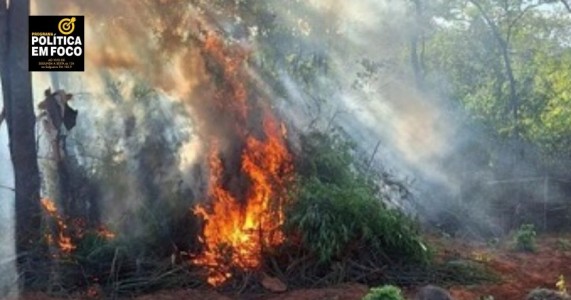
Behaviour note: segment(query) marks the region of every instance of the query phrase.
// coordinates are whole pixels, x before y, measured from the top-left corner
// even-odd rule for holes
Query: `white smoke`
[[[327,58],[328,71],[318,75],[309,87],[288,70],[287,62],[277,66],[278,79],[288,94],[282,99],[263,84],[269,83],[264,73],[252,67],[252,75],[287,122],[304,131],[317,117],[319,129],[327,129],[333,125],[340,127],[357,143],[364,157],[370,157],[377,143],[381,145],[373,161],[378,169],[397,170],[398,180],[417,179],[435,184],[452,196],[459,191],[462,183],[457,174],[444,166],[450,155],[457,150],[459,125],[439,98],[429,91],[418,89],[414,81],[408,52],[415,25],[409,4],[401,1],[378,0],[343,1],[339,0],[284,1],[280,0],[269,1],[277,25],[300,42],[302,49],[288,49],[287,39],[267,46],[255,43],[264,33],[247,18],[232,16],[233,10],[219,12],[211,1],[195,0],[193,5],[169,0],[150,0],[137,2],[117,1],[102,2],[41,0],[33,2],[32,12],[36,14],[78,14],[86,16],[86,72],[73,74],[63,87],[69,92],[80,95],[73,104],[80,112],[77,131],[83,132],[81,138],[93,142],[110,132],[122,131],[122,124],[110,121],[109,114],[118,108],[107,90],[102,74],[121,83],[120,98],[129,99],[130,82],[142,81],[165,94],[161,101],[184,101],[188,104],[208,100],[212,95],[212,79],[205,69],[203,60],[189,41],[199,36],[203,26],[233,37],[237,47],[249,48],[255,60],[264,47],[292,51],[283,55],[321,53]],[[178,153],[182,170],[188,169],[201,158],[200,137],[194,136],[183,144]],[[362,73],[364,59],[382,66],[371,78],[360,78],[357,74]],[[140,198],[134,182],[127,199],[120,199],[128,204],[126,210],[135,209]],[[185,120],[173,132],[193,134],[192,122]],[[114,194],[108,196],[111,206],[105,210],[124,214]],[[186,104],[187,114],[200,114],[192,109]],[[322,105],[315,102],[316,95],[324,99]],[[130,112],[137,117],[140,111],[134,109]],[[244,32],[256,33],[246,39]],[[94,153],[103,148],[98,146],[93,148]],[[244,5],[237,0],[235,6]],[[357,80],[362,85],[355,87]],[[186,180],[195,180],[190,175]]]
[[[328,72],[316,80],[320,87],[315,90],[327,97],[328,109],[321,112],[325,125],[330,125],[328,120],[335,114],[334,123],[345,130],[360,146],[365,153],[371,154],[377,142],[381,140],[381,150],[376,157],[379,164],[396,169],[404,176],[427,178],[454,191],[460,183],[456,180],[456,176],[443,169],[440,164],[456,147],[453,137],[458,126],[443,107],[442,101],[428,92],[418,90],[412,76],[408,53],[413,24],[410,15],[410,9],[404,2],[363,0],[359,1],[336,1],[312,0],[305,7],[301,4],[296,5],[297,9],[286,10],[278,16],[278,20],[293,28],[303,27],[307,33],[306,44],[326,53],[330,63]],[[289,94],[288,98],[296,109],[306,107],[305,118],[300,117],[300,112],[288,113],[292,104],[283,105],[282,110],[302,127],[312,120],[312,93],[285,73],[281,79]],[[363,80],[358,88],[353,87],[359,72],[363,72],[363,59],[382,65],[377,74]],[[308,19],[309,24],[300,25],[299,19]],[[325,33],[323,26],[329,26]]]

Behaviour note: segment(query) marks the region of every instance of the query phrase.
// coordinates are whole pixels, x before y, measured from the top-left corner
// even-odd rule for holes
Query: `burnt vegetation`
[[[295,154],[296,178],[287,190],[289,202],[286,207],[285,242],[279,247],[262,246],[263,263],[259,268],[246,270],[237,267],[230,269],[233,277],[221,286],[222,290],[232,293],[263,292],[261,282],[264,276],[278,278],[290,288],[325,286],[349,281],[376,285],[389,282],[403,286],[422,284],[427,282],[444,284],[471,283],[496,280],[492,273],[476,263],[444,263],[433,260],[433,249],[422,237],[418,222],[395,208],[391,208],[382,201],[385,196],[379,189],[375,175],[353,157],[353,145],[337,135],[312,132],[300,137],[300,150]],[[80,236],[71,236],[75,249],[51,259],[58,267],[57,276],[48,282],[36,282],[36,287],[46,288],[54,295],[67,295],[77,293],[90,293],[106,297],[131,296],[163,289],[186,287],[206,287],[205,270],[192,264],[192,258],[202,247],[197,238],[203,223],[190,211],[178,212],[162,205],[153,206],[155,197],[162,199],[168,195],[169,201],[182,201],[188,204],[189,191],[178,189],[164,190],[149,182],[142,195],[147,195],[150,202],[134,213],[134,217],[142,219],[140,232],[131,236],[110,236],[96,230],[88,230]],[[156,161],[168,161],[168,151],[144,144],[133,158],[144,162],[151,158]],[[115,165],[110,159],[98,162],[111,174],[125,171],[121,165]],[[227,250],[229,263],[233,249],[229,246]],[[147,193],[154,188],[164,192]],[[99,179],[91,178],[100,186]]]
[[[23,291],[41,290],[55,296],[128,297],[170,288],[213,288],[238,296],[354,282],[376,287],[364,299],[402,299],[401,289],[429,284],[452,286],[499,282],[503,279],[492,266],[503,240],[509,240],[510,256],[532,257],[543,250],[538,235],[566,232],[571,228],[570,176],[571,114],[571,22],[564,1],[499,1],[493,0],[435,1],[416,0],[379,7],[364,0],[354,7],[343,2],[315,1],[284,1],[222,0],[111,2],[111,9],[93,1],[73,4],[93,14],[102,25],[93,26],[95,35],[114,39],[94,38],[95,57],[87,57],[94,70],[86,76],[63,75],[50,78],[55,90],[60,81],[66,90],[46,91],[35,130],[31,77],[23,68],[23,41],[14,42],[23,21],[31,3],[0,0],[0,68],[4,103],[0,123],[7,123],[15,178],[17,264]],[[442,240],[487,243],[483,253],[455,253],[438,242]],[[565,278],[561,274],[559,291],[537,289],[528,299],[566,299]],[[446,291],[430,286],[422,290],[418,299],[451,298]],[[41,12],[65,8],[59,1],[36,2]],[[559,239],[558,255],[565,256],[571,247],[566,239]],[[380,13],[363,23],[359,12],[370,9]],[[5,47],[10,40],[18,49]]]

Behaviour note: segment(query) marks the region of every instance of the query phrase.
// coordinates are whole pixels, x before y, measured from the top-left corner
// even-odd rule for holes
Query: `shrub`
[[[401,291],[398,287],[390,285],[386,285],[382,287],[372,288],[369,292],[362,300],[404,300],[404,298],[401,293]]]
[[[359,171],[352,159],[350,153],[351,146],[339,138],[317,134],[313,134],[302,140],[302,156],[304,160],[298,169],[301,174],[297,181],[293,203],[288,211],[286,228],[289,232],[300,236],[303,247],[316,255],[320,262],[324,263],[353,254],[362,249],[377,257],[382,257],[383,261],[419,263],[429,261],[429,251],[420,238],[420,234],[416,223],[398,210],[388,208],[382,201],[382,197],[374,183],[371,176]]]
[[[520,227],[516,233],[515,237],[516,249],[519,251],[527,251],[531,252],[535,251],[536,246],[535,244],[536,232],[533,224],[525,224]]]
[[[484,264],[468,260],[454,260],[431,266],[431,272],[435,274],[436,278],[431,279],[445,285],[469,285],[479,283],[490,283],[499,281],[500,277]]]

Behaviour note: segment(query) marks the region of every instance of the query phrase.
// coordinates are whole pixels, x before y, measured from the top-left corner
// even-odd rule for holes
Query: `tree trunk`
[[[468,0],[476,6],[490,29],[500,48],[502,58],[505,68],[506,75],[508,79],[509,89],[509,108],[510,108],[513,120],[513,125],[512,138],[514,143],[512,147],[513,151],[512,163],[513,165],[517,164],[519,160],[523,159],[524,151],[520,144],[522,140],[520,126],[520,118],[519,113],[520,105],[516,88],[516,83],[509,53],[510,49],[510,45],[509,43],[511,27],[515,25],[515,21],[523,16],[523,13],[533,6],[533,5],[528,6],[513,22],[508,29],[508,33],[506,38],[503,37],[497,25],[489,16],[477,0]]]
[[[505,41],[501,40],[500,41],[503,61],[506,68],[506,73],[508,78],[510,95],[509,98],[514,124],[514,138],[518,141],[520,137],[520,133],[519,110],[519,104],[518,97],[516,91],[516,83],[509,55],[509,46]]]
[[[10,1],[10,5],[6,8],[6,0],[0,0],[0,10],[4,10],[0,15],[0,45],[3,45],[1,52],[2,70],[1,74],[4,99],[5,115],[8,128],[10,152],[14,169],[15,183],[16,233],[16,249],[18,257],[17,263],[20,276],[24,288],[31,287],[31,282],[38,280],[38,276],[42,277],[39,259],[45,250],[41,243],[41,208],[39,200],[40,181],[37,157],[35,134],[35,118],[32,94],[31,74],[28,70],[28,32],[29,0]]]
[[[6,62],[7,56],[8,42],[7,38],[8,34],[7,31],[8,25],[7,8],[7,4],[6,0],[0,0],[0,78],[2,86],[6,86],[6,76],[3,75],[6,74]],[[7,88],[2,88],[2,94],[5,104],[7,101]],[[6,108],[4,107],[2,111],[4,119]]]
[[[414,31],[412,34],[410,54],[411,62],[417,88],[422,89],[424,88],[424,74],[422,63],[422,56],[419,57],[418,50],[419,39],[423,35],[421,34],[422,28],[421,20],[422,16],[422,3],[418,0],[413,0],[415,8],[415,18]],[[425,50],[421,50],[422,55]]]

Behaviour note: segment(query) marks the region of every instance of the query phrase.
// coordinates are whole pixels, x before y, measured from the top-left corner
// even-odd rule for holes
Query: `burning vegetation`
[[[94,51],[86,54],[88,70],[77,83],[72,75],[50,78],[55,86],[65,82],[66,89],[88,86],[89,92],[80,91],[69,104],[71,93],[46,91],[46,99],[38,107],[53,130],[41,136],[56,155],[43,164],[50,181],[40,201],[44,216],[43,241],[50,247],[44,260],[51,264],[48,279],[38,279],[44,289],[61,288],[63,296],[83,288],[89,297],[120,298],[162,289],[206,286],[242,292],[268,290],[281,293],[289,288],[356,282],[369,285],[392,283],[403,287],[428,282],[447,285],[491,282],[497,279],[489,267],[494,260],[485,251],[441,260],[423,237],[419,224],[407,212],[426,209],[426,218],[441,207],[418,204],[406,180],[384,165],[384,158],[429,178],[427,185],[443,203],[455,196],[463,200],[481,197],[456,174],[472,174],[456,165],[479,165],[487,172],[500,174],[491,148],[476,154],[447,156],[453,149],[454,121],[440,123],[448,116],[424,89],[431,85],[430,73],[420,70],[436,62],[421,56],[437,48],[434,44],[424,49],[424,40],[433,37],[417,31],[412,48],[415,82],[401,81],[408,71],[398,70],[404,47],[392,49],[374,59],[368,51],[354,51],[377,30],[352,27],[351,22],[359,23],[369,5],[353,7],[346,25],[343,1],[329,7],[328,1],[291,1],[283,14],[281,1],[191,1],[149,0],[135,2],[112,1],[108,8],[95,1],[70,1],[69,12],[88,10],[96,17],[85,19]],[[506,91],[500,78],[480,87],[496,86],[496,90],[464,95],[474,107],[492,102],[494,113],[506,107],[479,97]],[[516,232],[517,249],[535,251],[535,227],[529,225]],[[515,137],[533,120],[518,120],[518,109],[513,107],[514,123],[497,124],[499,134],[513,127]],[[37,10],[47,14],[53,6],[60,9],[63,1],[36,1]],[[446,204],[455,219],[471,219],[477,209],[462,211]],[[368,32],[362,39],[343,38],[344,30]],[[502,76],[501,63],[491,60],[493,64],[482,67]],[[374,23],[368,24],[392,30],[402,25]],[[472,62],[474,57],[455,57],[455,63]],[[543,201],[544,226],[547,230],[547,201]],[[543,186],[545,200],[550,192],[547,178]],[[432,12],[419,6],[416,17]],[[483,23],[454,29],[485,28]],[[543,134],[539,127],[527,129],[538,136]],[[448,196],[449,187],[460,190],[457,195]],[[398,293],[392,288],[371,291]],[[501,53],[517,56],[508,47]],[[464,157],[482,155],[465,163]],[[483,57],[499,51],[489,48]],[[113,224],[112,232],[101,224]],[[544,81],[545,88],[557,85]],[[478,49],[470,44],[461,49]],[[553,72],[547,68],[541,78]],[[461,85],[459,91],[471,90]],[[458,231],[459,224],[449,226]]]
[[[264,125],[265,140],[259,140],[253,137],[248,137],[242,156],[240,170],[245,173],[249,180],[248,189],[242,194],[246,197],[240,200],[231,194],[225,189],[220,181],[224,170],[216,146],[212,147],[209,161],[210,171],[209,195],[210,209],[200,203],[194,210],[197,215],[204,219],[205,223],[201,241],[204,245],[204,251],[192,262],[207,267],[209,271],[208,282],[213,285],[218,285],[230,278],[232,268],[238,268],[248,270],[256,269],[261,266],[263,253],[265,248],[278,246],[283,242],[284,236],[281,227],[284,222],[284,205],[287,198],[285,192],[292,175],[292,163],[291,158],[277,125],[274,120],[265,120]]]
[[[349,144],[340,137],[314,133],[301,136],[300,152],[292,153],[288,145],[286,128],[252,81],[248,69],[248,52],[238,45],[225,41],[215,32],[206,32],[202,46],[203,55],[214,82],[219,82],[213,101],[200,104],[200,109],[210,118],[224,117],[208,143],[207,152],[208,186],[205,199],[193,208],[193,213],[203,220],[203,228],[199,238],[202,248],[201,252],[191,259],[191,263],[206,269],[209,285],[219,286],[229,281],[235,273],[254,271],[273,274],[287,274],[283,279],[294,277],[296,272],[303,272],[319,278],[327,265],[348,258],[354,258],[358,263],[340,268],[345,275],[338,274],[338,280],[351,280],[364,260],[380,265],[387,265],[387,259],[400,263],[423,265],[429,261],[430,253],[420,238],[418,228],[403,214],[384,205],[381,200],[383,196],[374,180],[383,180],[375,176],[353,158]],[[285,259],[286,253],[271,250],[281,249],[301,253],[302,257]],[[377,269],[359,276],[374,280]],[[306,259],[311,262],[294,267],[297,259]],[[264,263],[269,259],[274,261],[274,266],[270,268]]]
[[[293,160],[285,140],[283,126],[265,103],[260,103],[247,88],[246,72],[244,68],[246,56],[240,49],[228,49],[221,38],[209,32],[204,41],[204,53],[222,67],[224,83],[212,104],[219,115],[233,116],[235,122],[231,128],[227,128],[226,134],[231,136],[229,140],[235,144],[233,148],[239,155],[237,166],[224,166],[224,155],[220,150],[220,137],[212,137],[208,151],[208,189],[206,203],[197,205],[193,212],[204,220],[204,227],[200,240],[204,249],[192,262],[208,269],[208,282],[213,285],[220,285],[230,278],[232,269],[253,270],[261,267],[264,248],[280,245],[285,239],[281,227],[284,222],[284,206],[287,200],[286,192],[293,175]],[[234,178],[243,177],[238,190],[231,191],[224,179],[229,177]],[[262,129],[247,129],[258,114]],[[227,174],[235,171],[239,174]],[[262,131],[256,134],[253,130]]]
[[[41,204],[48,217],[48,224],[52,223],[56,226],[47,229],[44,236],[49,246],[55,245],[59,252],[52,255],[69,255],[78,248],[76,242],[84,238],[87,229],[84,220],[80,218],[72,220],[63,216],[59,213],[55,202],[47,198],[41,199]],[[115,238],[115,234],[103,226],[99,226],[94,232],[99,237],[110,240]]]
[[[336,283],[348,280],[377,281],[387,278],[378,272],[389,265],[424,265],[430,261],[430,253],[420,238],[418,227],[403,214],[385,206],[377,182],[381,180],[354,159],[350,148],[339,135],[288,132],[286,123],[272,105],[274,95],[261,85],[251,62],[251,48],[246,44],[230,39],[214,28],[204,25],[193,33],[193,51],[184,52],[197,67],[177,81],[191,80],[189,74],[198,76],[206,99],[186,99],[179,104],[194,113],[193,122],[200,134],[202,154],[195,154],[198,175],[192,179],[203,184],[187,194],[180,186],[188,173],[173,173],[177,160],[168,154],[180,150],[168,148],[174,123],[147,107],[164,100],[150,87],[135,85],[131,94],[143,106],[144,115],[126,115],[124,134],[119,140],[108,144],[143,142],[139,150],[127,149],[123,152],[111,149],[96,168],[104,173],[81,177],[93,185],[118,187],[112,198],[130,197],[130,179],[140,184],[144,199],[140,209],[135,211],[143,220],[144,230],[129,237],[120,232],[130,232],[130,228],[120,228],[118,240],[114,233],[96,224],[88,226],[81,216],[65,216],[53,201],[43,199],[42,204],[50,222],[54,224],[46,237],[62,255],[76,264],[69,272],[81,272],[89,290],[95,284],[110,282],[105,293],[113,295],[157,289],[164,285],[183,286],[207,283],[211,286],[220,287],[238,282],[250,288],[272,281],[284,290],[288,284],[301,286],[317,282]],[[136,111],[138,107],[117,96],[122,111]],[[66,170],[73,174],[59,173],[66,176],[84,174],[81,167]],[[292,136],[302,143],[294,148],[289,140]],[[62,155],[63,162],[68,163],[70,156]],[[254,281],[243,274],[256,274]],[[134,175],[128,171],[134,164],[136,171]],[[91,189],[89,197],[100,196]],[[188,214],[179,213],[182,206]],[[118,90],[121,86],[108,84]],[[143,134],[136,134],[140,126]],[[76,191],[70,187],[69,195]]]
[[[72,243],[72,239],[69,235],[68,227],[62,216],[60,216],[57,210],[56,205],[52,200],[45,198],[41,199],[41,203],[48,215],[52,218],[56,225],[56,231],[55,239],[50,232],[45,234],[46,239],[49,245],[55,243],[59,249],[63,254],[68,254],[75,250],[76,246]]]

